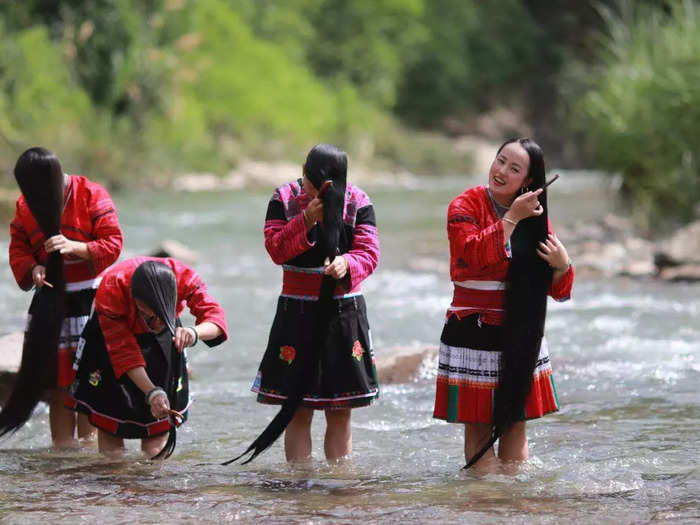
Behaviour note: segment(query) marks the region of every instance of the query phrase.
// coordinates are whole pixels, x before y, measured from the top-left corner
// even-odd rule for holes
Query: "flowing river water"
[[[188,422],[179,431],[176,453],[166,462],[143,461],[136,442],[130,442],[123,461],[101,459],[93,449],[54,451],[49,447],[48,410],[42,403],[27,426],[0,442],[0,523],[218,523],[232,521],[271,523],[473,523],[690,523],[700,519],[700,392],[700,285],[663,284],[650,279],[579,279],[570,302],[549,304],[547,331],[562,411],[528,424],[531,459],[518,475],[478,477],[460,470],[463,460],[463,427],[432,419],[436,365],[426,366],[419,380],[408,384],[384,385],[377,404],[353,412],[354,453],[347,463],[328,466],[323,459],[323,418],[319,413],[313,425],[314,465],[305,468],[287,466],[280,441],[248,466],[217,464],[240,453],[276,413],[276,408],[256,404],[250,389],[266,340],[281,282],[281,270],[270,261],[262,243],[262,224],[271,189],[191,194],[138,192],[115,196],[126,240],[123,258],[149,252],[164,238],[178,239],[201,255],[195,266],[227,312],[231,339],[211,351],[200,345],[191,351],[193,405]],[[382,248],[380,268],[364,284],[377,356],[398,347],[436,345],[451,296],[445,228],[446,205],[460,190],[485,181],[471,177],[425,178],[401,188],[364,185],[375,204]],[[550,191],[550,214],[554,225],[590,220],[612,209],[608,191],[597,175],[567,173]],[[7,266],[7,238],[1,239],[0,334],[21,329],[31,296],[17,289]]]

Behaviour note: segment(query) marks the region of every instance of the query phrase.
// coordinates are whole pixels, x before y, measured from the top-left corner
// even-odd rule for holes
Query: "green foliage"
[[[242,158],[299,158],[314,142],[336,142],[350,152],[354,162],[430,173],[469,169],[445,138],[407,126],[440,129],[448,120],[469,128],[469,115],[500,106],[531,120],[537,138],[565,144],[570,130],[562,130],[557,96],[561,87],[568,88],[575,129],[589,139],[598,167],[622,172],[629,195],[649,209],[663,205],[688,218],[699,192],[695,149],[699,127],[697,1],[639,0],[631,15],[601,17],[593,6],[617,6],[619,0],[484,1],[474,0],[56,0],[0,1],[0,162],[7,182],[16,156],[28,146],[39,144],[57,151],[67,168],[120,184],[168,177],[170,173],[191,170],[225,173]],[[610,32],[600,56],[588,35],[598,27]],[[560,67],[578,55],[580,74],[560,78]]]
[[[663,217],[690,219],[697,211],[696,204],[700,198],[700,160],[696,149],[700,139],[700,14],[700,7],[692,1],[675,4],[669,14],[651,9],[629,9],[620,16],[608,15],[609,37],[605,40],[599,67],[585,69],[577,75],[579,80],[584,74],[589,86],[574,104],[574,126],[586,136],[590,150],[601,168],[622,174],[624,190],[634,203],[652,219]]]
[[[318,77],[334,83],[346,81],[378,107],[393,108],[403,71],[417,50],[417,46],[428,37],[421,20],[425,0],[385,0],[381,2],[362,0],[311,0],[269,1],[244,0],[236,3],[236,7],[258,36],[279,45],[294,61],[306,63]]]
[[[507,98],[523,92],[523,88],[548,67],[557,46],[546,45],[544,35],[529,15],[522,2],[515,0],[504,0],[497,5],[476,0],[437,0],[426,3],[424,22],[431,36],[423,42],[400,85],[397,112],[415,123],[432,124],[451,114],[470,111],[485,107],[495,98]]]
[[[82,126],[88,123],[82,117],[90,108],[89,97],[72,79],[59,48],[50,41],[46,29],[40,26],[22,31],[10,37],[0,28],[0,40],[2,47],[0,55],[0,132],[4,174],[11,174],[16,156],[28,146],[50,142],[60,145],[68,145],[76,135],[80,135]]]

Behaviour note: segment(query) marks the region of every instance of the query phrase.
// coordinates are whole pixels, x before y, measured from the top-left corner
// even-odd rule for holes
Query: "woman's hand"
[[[516,222],[534,216],[540,216],[544,211],[537,197],[542,193],[543,189],[541,188],[534,191],[528,191],[519,196],[514,200],[509,209],[504,216]]]
[[[38,264],[33,267],[32,272],[32,280],[36,288],[40,288],[46,283],[45,279],[46,273],[46,267]]]
[[[155,395],[151,401],[150,406],[151,414],[157,419],[161,419],[165,418],[169,416],[169,411],[170,407],[169,402],[167,395],[163,392]]]
[[[193,332],[196,328],[190,327],[177,327],[173,338],[173,342],[178,352],[182,353],[183,349],[187,347],[192,346],[198,338]]]
[[[555,271],[565,273],[569,268],[569,257],[565,247],[554,234],[549,234],[546,242],[540,242],[537,251],[538,255],[552,267]]]
[[[86,243],[71,240],[60,234],[51,237],[45,241],[44,246],[45,252],[50,253],[56,251],[63,255],[73,255],[83,259],[90,259],[90,255]]]
[[[341,255],[337,255],[334,259],[330,264],[325,264],[325,269],[324,274],[332,277],[337,280],[343,279],[347,273],[349,265],[347,259]]]
[[[321,222],[323,218],[323,203],[320,198],[316,197],[309,202],[303,213],[306,227],[309,229],[314,226],[317,222]]]

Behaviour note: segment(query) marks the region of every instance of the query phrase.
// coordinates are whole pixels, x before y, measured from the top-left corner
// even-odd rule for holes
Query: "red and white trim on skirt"
[[[492,418],[494,395],[498,384],[500,352],[477,350],[460,347],[454,347],[441,343],[434,412],[433,417],[451,422],[491,424]],[[526,401],[522,420],[534,419],[559,410],[559,404],[548,352],[546,340],[543,339],[540,355],[533,376],[532,389]]]

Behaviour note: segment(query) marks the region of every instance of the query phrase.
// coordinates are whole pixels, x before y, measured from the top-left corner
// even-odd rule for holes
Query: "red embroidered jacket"
[[[142,317],[138,312],[131,294],[131,278],[137,266],[147,261],[157,261],[168,265],[174,272],[177,283],[177,300],[176,313],[178,317],[186,305],[196,319],[197,324],[207,321],[214,323],[224,332],[218,338],[204,342],[210,346],[215,346],[226,340],[228,335],[224,309],[209,295],[205,284],[195,271],[180,261],[171,258],[137,257],[116,264],[106,272],[98,288],[95,299],[95,308],[113,369],[117,379],[129,370],[146,364],[135,336],[149,331]]]
[[[479,313],[483,323],[501,325],[504,317],[504,284],[510,259],[509,245],[506,245],[503,225],[488,195],[486,186],[479,186],[467,190],[453,200],[448,207],[447,229],[450,248],[450,276],[455,285],[455,294],[448,315],[464,316]],[[554,285],[550,286],[549,294],[557,300],[562,301],[569,299],[574,281],[574,270],[571,266],[566,274]]]
[[[73,256],[64,256],[64,269],[67,284],[95,278],[118,258],[124,243],[115,207],[109,194],[102,186],[82,176],[72,175],[65,191],[66,198],[62,218],[61,233],[69,239],[86,243],[91,256],[90,261]],[[24,196],[19,196],[16,205],[16,214],[10,225],[9,262],[18,285],[25,290],[30,289],[33,284],[31,273],[32,267],[37,264],[45,265],[48,258],[43,246],[46,239],[29,209]]]

